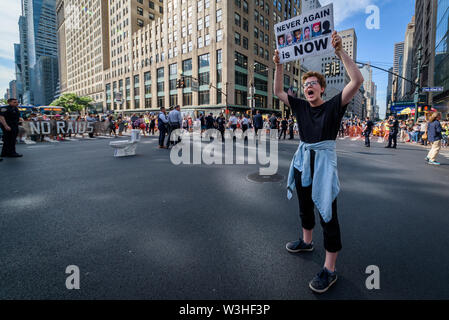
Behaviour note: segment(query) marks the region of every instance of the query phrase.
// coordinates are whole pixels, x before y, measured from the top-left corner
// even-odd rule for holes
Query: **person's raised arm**
[[[275,62],[275,68],[274,89],[274,94],[286,105],[290,107],[290,106],[287,93],[283,90],[283,66],[284,65],[280,64],[280,59],[278,50],[275,50],[275,54],[273,58],[274,64]]]
[[[343,50],[342,45],[342,40],[335,30],[332,35],[332,44],[335,49],[335,53],[342,62],[350,78],[350,82],[347,84],[343,90],[341,104],[344,105],[348,104],[355,95],[363,83],[364,79],[358,67],[351,57]]]

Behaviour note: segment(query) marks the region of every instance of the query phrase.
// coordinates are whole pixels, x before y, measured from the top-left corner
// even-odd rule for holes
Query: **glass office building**
[[[444,91],[437,95],[435,95],[433,100],[435,108],[447,115],[449,110],[449,55],[448,51],[449,43],[449,0],[438,0],[436,30],[435,53],[435,64],[434,85],[437,87],[443,87]]]

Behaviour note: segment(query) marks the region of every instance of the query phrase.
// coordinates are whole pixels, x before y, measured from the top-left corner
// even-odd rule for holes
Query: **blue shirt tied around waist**
[[[303,187],[308,187],[312,184],[312,199],[323,219],[327,224],[332,218],[332,203],[336,198],[340,190],[340,186],[337,169],[336,140],[328,140],[315,143],[306,143],[301,141],[297,150],[292,160],[288,176],[287,187],[287,196],[289,200],[292,198],[292,193],[295,189],[294,168],[301,172],[301,182]],[[314,173],[313,177],[311,176],[310,161],[310,149],[315,151]]]

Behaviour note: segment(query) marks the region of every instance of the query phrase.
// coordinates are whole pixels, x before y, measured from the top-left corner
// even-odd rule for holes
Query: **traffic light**
[[[176,87],[179,88],[185,88],[185,86],[184,77],[180,78],[182,79],[177,79],[177,83]]]

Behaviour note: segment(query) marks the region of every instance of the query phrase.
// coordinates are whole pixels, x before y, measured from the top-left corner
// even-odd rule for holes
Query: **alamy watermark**
[[[365,22],[366,28],[370,30],[373,29],[380,29],[380,10],[378,6],[374,5],[370,5],[366,7],[365,12],[367,14],[369,14]]]
[[[171,149],[170,156],[171,162],[176,165],[183,164],[227,165],[236,164],[258,164],[262,166],[259,170],[259,175],[273,175],[277,173],[278,169],[278,145],[277,130],[271,130],[268,135],[265,129],[259,129],[257,137],[252,129],[244,132],[240,129],[236,129],[234,132],[230,130],[224,130],[224,138],[218,129],[211,129],[207,130],[202,133],[200,129],[194,129],[193,132],[177,129],[171,133],[171,141],[176,141],[181,140]]]
[[[368,265],[365,271],[366,274],[370,274],[366,280],[365,285],[368,290],[372,290],[374,289],[379,290],[380,288],[380,270],[378,266],[374,265],[370,265],[369,267]]]
[[[66,278],[65,286],[66,285],[67,290],[79,290],[80,288],[80,270],[78,266],[74,265],[70,265],[66,267],[65,273],[70,275]]]

